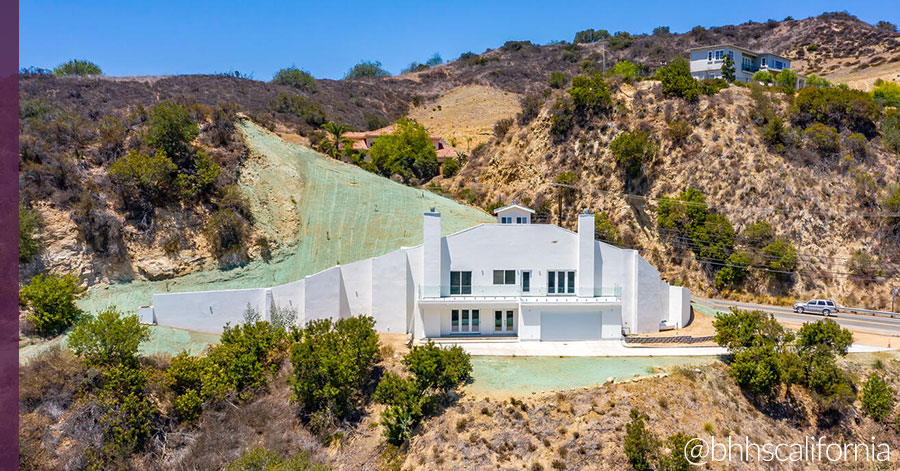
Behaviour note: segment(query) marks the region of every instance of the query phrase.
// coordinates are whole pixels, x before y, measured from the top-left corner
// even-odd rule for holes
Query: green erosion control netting
[[[492,222],[493,218],[478,209],[466,206],[424,190],[409,187],[375,175],[355,166],[333,160],[303,146],[289,143],[246,120],[239,127],[253,155],[243,167],[240,184],[249,199],[256,221],[256,227],[279,246],[270,262],[256,261],[233,269],[200,271],[176,278],[158,281],[133,281],[92,288],[78,305],[92,313],[113,304],[125,311],[135,311],[140,305],[150,305],[154,293],[266,287],[294,281],[327,268],[385,254],[403,246],[412,246],[422,243],[422,213],[433,207],[442,214],[442,232],[446,235],[485,222]]]

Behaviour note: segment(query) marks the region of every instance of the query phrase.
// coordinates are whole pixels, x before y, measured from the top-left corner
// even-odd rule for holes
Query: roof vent
[[[435,207],[431,207],[430,209],[430,213],[431,211],[432,213],[436,212],[436,208]]]

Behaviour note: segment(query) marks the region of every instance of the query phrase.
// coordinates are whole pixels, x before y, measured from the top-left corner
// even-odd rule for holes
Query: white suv
[[[806,302],[798,302],[793,305],[794,312],[799,313],[821,314],[824,316],[828,316],[832,313],[838,312],[837,307],[833,300],[827,299],[812,299]]]

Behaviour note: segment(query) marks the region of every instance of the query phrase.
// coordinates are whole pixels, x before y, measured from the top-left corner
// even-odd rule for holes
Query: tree
[[[793,94],[795,89],[797,85],[798,77],[796,73],[789,69],[783,69],[776,75],[775,79],[775,83],[782,88],[786,92],[784,93]]]
[[[624,79],[628,82],[635,80],[638,76],[639,72],[638,66],[626,60],[621,60],[615,64],[611,71],[612,75],[622,75]]]
[[[149,339],[149,327],[141,324],[136,315],[125,315],[114,307],[110,307],[100,312],[96,317],[89,317],[75,326],[67,339],[67,345],[76,355],[84,359],[89,365],[101,367],[119,367],[123,366],[134,368],[138,366],[137,357],[138,349],[141,343]]]
[[[381,61],[366,61],[364,60],[352,67],[347,73],[344,78],[346,80],[350,80],[368,77],[385,77],[390,76],[390,73],[380,67],[382,66]]]
[[[716,289],[730,289],[739,286],[745,281],[748,276],[748,268],[753,262],[752,256],[745,252],[739,251],[731,254],[726,261],[726,265],[716,273],[715,282]]]
[[[595,213],[595,238],[616,245],[620,244],[620,235],[617,227],[613,222],[608,212],[604,211],[599,213]]]
[[[680,97],[690,102],[694,102],[698,100],[700,93],[700,87],[698,82],[690,74],[690,67],[688,62],[684,57],[678,56],[671,60],[669,64],[658,69],[655,76],[661,82],[663,94],[668,97]]]
[[[818,76],[815,74],[810,74],[806,80],[806,86],[822,88],[831,87],[832,83],[826,79]]]
[[[344,123],[335,123],[330,121],[322,125],[322,128],[326,130],[331,137],[320,144],[320,148],[327,154],[336,159],[342,150],[348,150],[350,140],[344,137],[345,133],[350,131],[351,129],[349,125]]]
[[[53,69],[52,74],[60,77],[65,76],[81,76],[102,75],[102,70],[98,65],[90,61],[73,59],[59,65]]]
[[[594,112],[599,113],[609,111],[612,107],[613,102],[608,85],[601,74],[597,73],[590,76],[578,75],[572,78],[572,86],[566,91],[572,98],[576,111],[583,114]]]
[[[766,221],[758,221],[747,226],[741,233],[741,238],[746,245],[752,248],[761,249],[775,240],[775,233],[774,229],[770,223]]]
[[[789,241],[779,238],[763,248],[764,261],[764,265],[770,272],[771,277],[784,280],[789,278],[797,268],[798,258],[796,248]]]
[[[48,336],[56,335],[62,332],[82,317],[83,313],[74,302],[85,290],[79,286],[79,281],[77,277],[71,274],[61,276],[50,274],[48,275],[37,275],[31,279],[30,283],[22,287],[20,291],[20,297],[31,310],[27,317],[29,321],[33,323],[36,332],[41,335]]]
[[[444,178],[451,178],[457,174],[461,167],[458,158],[450,158],[445,160],[441,166],[441,173]]]
[[[790,363],[791,354],[787,348],[793,340],[793,334],[786,330],[769,314],[759,311],[746,311],[733,308],[731,312],[722,314],[712,322],[716,332],[714,339],[720,346],[726,347],[730,355],[729,372],[743,390],[754,396],[767,397],[775,393],[779,385],[785,380],[786,376],[783,371],[783,365]]]
[[[841,328],[836,322],[829,318],[812,323],[807,323],[800,329],[796,347],[798,360],[796,370],[790,381],[800,383],[814,391],[818,395],[819,403],[827,408],[848,403],[853,395],[849,377],[836,364],[836,356],[845,356],[852,341],[852,334],[846,329]]]
[[[649,133],[641,130],[633,130],[624,132],[615,137],[610,144],[610,148],[618,164],[626,173],[629,178],[636,178],[641,175],[643,166],[652,161],[656,155],[658,148]]]
[[[188,110],[182,106],[172,101],[166,100],[152,107],[149,112],[149,126],[145,138],[148,145],[165,153],[165,156],[171,159],[181,168],[188,167],[190,160],[191,143],[199,134],[199,129],[197,125],[192,119]]]
[[[762,70],[755,72],[752,78],[753,81],[768,84],[774,83],[775,78],[771,72],[767,70]]]
[[[723,61],[721,68],[722,78],[728,82],[734,82],[736,77],[735,74],[736,73],[734,61],[733,60],[731,54],[726,54]]]
[[[294,66],[281,69],[273,76],[272,82],[278,84],[291,86],[300,89],[304,89],[309,92],[314,92],[317,88],[317,83],[314,77],[309,73]]]
[[[636,409],[631,409],[630,414],[630,421],[626,426],[626,435],[624,441],[625,454],[634,471],[647,471],[651,470],[653,461],[658,451],[659,445],[658,441],[646,423],[649,418],[646,414],[640,412]]]
[[[888,418],[894,407],[895,401],[893,391],[887,384],[882,377],[872,372],[869,376],[862,389],[861,401],[862,409],[876,421],[881,422]]]
[[[39,242],[35,239],[35,235],[42,224],[39,214],[35,211],[20,202],[18,216],[19,236],[18,243],[19,259],[20,263],[25,263],[29,262],[39,253],[40,247]]]
[[[386,177],[398,175],[407,183],[431,179],[438,174],[439,167],[435,149],[425,128],[414,120],[402,119],[397,121],[395,131],[389,134],[383,135],[375,139],[369,151],[369,155],[373,166],[378,173]]]
[[[147,154],[134,150],[114,162],[108,169],[109,176],[118,186],[126,206],[133,209],[148,211],[153,203],[158,203],[161,199],[169,194],[177,168],[176,164],[161,150],[153,154]]]

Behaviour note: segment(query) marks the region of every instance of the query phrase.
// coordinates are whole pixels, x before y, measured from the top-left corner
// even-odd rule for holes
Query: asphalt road
[[[900,314],[897,318],[845,312],[841,312],[828,317],[843,327],[853,331],[900,337]],[[770,313],[779,321],[795,323],[811,322],[824,318],[820,315],[812,314],[797,314],[790,307],[765,305],[732,301],[693,297],[694,301],[700,304],[720,310],[726,310],[732,307],[737,307],[741,309],[747,309],[758,310]]]

